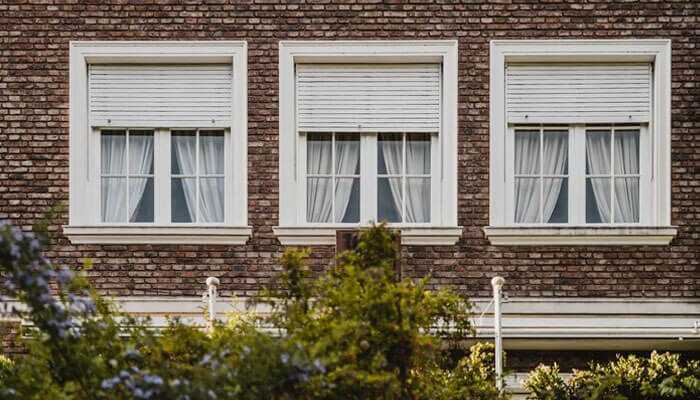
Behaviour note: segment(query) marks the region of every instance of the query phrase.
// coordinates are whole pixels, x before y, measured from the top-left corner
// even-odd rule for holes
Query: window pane
[[[144,175],[153,174],[153,131],[129,131],[129,174]]]
[[[379,221],[397,222],[401,222],[401,203],[402,195],[401,178],[378,178],[378,185],[377,189],[378,193],[378,215],[377,217]]]
[[[515,223],[535,223],[540,222],[540,190],[541,180],[538,178],[515,178]]]
[[[378,138],[378,174],[383,175],[397,175],[402,173],[403,167],[403,153],[402,134],[392,134],[380,134]]]
[[[611,196],[610,178],[586,178],[586,223],[611,223],[611,210],[610,206]]]
[[[336,147],[336,153],[335,157],[336,161],[336,173],[340,175],[356,175],[360,173],[360,143],[359,136],[355,134],[348,135],[338,134],[335,141]]]
[[[332,136],[330,133],[324,134],[314,133],[316,134],[308,134],[307,143],[307,174],[332,174]]]
[[[540,131],[515,130],[515,174],[522,175],[532,175],[539,174],[540,170],[540,152],[539,145]]]
[[[224,174],[224,134],[220,131],[201,131],[199,139],[200,152],[199,157],[199,174]]]
[[[568,178],[543,178],[543,221],[547,223],[568,223]]]
[[[173,131],[171,138],[172,143],[171,150],[171,173],[177,175],[194,175],[196,167],[196,136],[194,131]]]
[[[171,216],[172,222],[185,223],[190,222],[194,222],[196,201],[196,178],[173,178],[171,184],[171,196],[172,200],[171,209]]]
[[[333,191],[332,184],[332,178],[307,178],[307,222],[331,222],[332,212]]]
[[[615,136],[614,152],[615,160],[615,174],[639,174],[639,130],[615,130]]]
[[[407,178],[406,185],[406,194],[405,198],[406,204],[406,222],[421,223],[430,222],[430,203],[431,197],[430,182],[430,178]]]
[[[335,203],[335,222],[354,223],[360,221],[360,191],[359,178],[336,178]]]
[[[431,160],[431,149],[430,134],[408,134],[406,138],[406,162],[407,174],[417,175],[422,174],[430,174]]]
[[[126,178],[101,178],[101,206],[102,222],[116,222],[123,223],[127,221],[126,214]]]
[[[126,135],[124,131],[101,131],[101,174],[125,175],[126,155]]]
[[[200,201],[199,216],[199,222],[208,223],[224,222],[224,178],[200,178],[199,181],[200,185],[199,192]]]
[[[552,175],[564,175],[568,174],[568,131],[559,131],[545,130],[543,138],[543,147],[542,151],[543,163],[542,170],[543,174]]]
[[[586,173],[590,175],[601,175],[610,174],[610,166],[611,162],[610,157],[610,130],[588,130],[586,133]]]
[[[154,221],[154,199],[153,178],[129,178],[129,222],[141,222],[145,223]]]
[[[616,223],[635,223],[639,222],[639,178],[615,178],[615,213],[614,218]]]

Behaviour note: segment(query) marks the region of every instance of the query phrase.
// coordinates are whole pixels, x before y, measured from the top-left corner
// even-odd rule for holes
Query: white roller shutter
[[[89,102],[90,122],[92,126],[109,127],[226,127],[231,125],[232,103],[232,64],[187,65],[187,64],[101,65],[89,65]]]
[[[299,131],[318,132],[440,132],[440,64],[382,64],[376,65],[342,64],[326,64],[322,65],[298,64],[296,68],[296,93],[297,127]]]
[[[523,123],[528,122],[543,123],[648,122],[651,114],[651,65],[647,63],[621,64],[577,64],[567,63],[545,64],[541,63],[523,64],[507,64],[506,75],[506,98],[507,120],[512,123]]]

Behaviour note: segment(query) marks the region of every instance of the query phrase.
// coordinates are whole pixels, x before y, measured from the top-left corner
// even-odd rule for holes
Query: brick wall
[[[554,0],[540,1],[469,1],[467,5],[450,1],[352,0],[284,3],[270,0],[240,1],[210,1],[204,6],[162,1],[63,1],[29,1],[0,1],[0,215],[28,228],[53,204],[68,201],[68,44],[70,40],[168,40],[227,39],[248,41],[249,49],[249,219],[255,234],[246,246],[109,245],[71,245],[60,233],[60,225],[68,222],[66,213],[52,228],[58,234],[48,255],[60,263],[75,265],[91,258],[93,282],[109,295],[198,295],[207,276],[220,275],[223,295],[251,293],[274,272],[281,249],[272,232],[278,213],[277,48],[280,39],[459,39],[459,222],[465,233],[456,246],[405,248],[407,273],[420,276],[433,269],[436,285],[450,285],[473,296],[489,296],[489,278],[497,273],[506,277],[510,296],[562,296],[699,297],[700,207],[700,111],[700,3],[696,1],[588,2]],[[480,228],[488,224],[488,45],[490,39],[549,38],[624,38],[669,38],[673,40],[672,223],[679,226],[679,234],[669,247],[490,247]],[[333,248],[318,248],[311,261],[320,269],[329,261]]]

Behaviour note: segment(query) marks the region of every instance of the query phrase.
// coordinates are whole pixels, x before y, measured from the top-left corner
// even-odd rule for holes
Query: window
[[[670,88],[669,41],[573,41],[493,41],[491,47],[491,117],[490,226],[484,230],[493,244],[667,244],[676,233],[670,225],[669,187],[670,173],[668,138],[670,134],[670,99],[666,91]]]
[[[70,224],[63,231],[73,243],[212,243],[243,244],[251,233],[246,225],[246,155],[245,87],[246,75],[245,42],[73,42],[71,46],[70,217]]]
[[[462,233],[456,225],[456,43],[452,41],[418,42],[282,42],[280,48],[280,193],[280,226],[274,229],[283,244],[334,244],[335,228],[363,226],[375,221],[384,221],[402,230],[402,242],[410,244],[453,244]],[[324,51],[324,56],[314,56],[319,51]]]

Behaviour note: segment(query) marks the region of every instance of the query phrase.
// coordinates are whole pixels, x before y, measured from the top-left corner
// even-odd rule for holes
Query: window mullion
[[[544,177],[543,179],[544,170],[543,166],[544,162],[544,149],[543,151],[544,143],[544,130],[543,126],[540,126],[539,155],[539,178],[538,176],[539,184],[539,215],[538,222],[545,223],[544,218],[544,214],[543,210],[544,206]]]
[[[171,148],[170,137],[170,131],[166,129],[159,129],[154,131],[154,221],[158,224],[165,224],[170,223],[171,207],[172,196],[171,195],[171,166],[169,165]]]
[[[199,156],[200,158],[199,149],[200,151],[199,142],[199,129],[197,129],[195,133],[195,170],[194,168],[195,176],[195,197],[194,214],[194,219],[192,222],[196,223],[200,223],[199,212],[200,195],[199,178]]]
[[[332,157],[331,162],[331,200],[332,204],[331,217],[331,222],[335,223],[336,221],[336,203],[335,199],[336,187],[336,151],[336,133],[333,131],[331,139],[331,153]]]
[[[125,212],[126,220],[123,222],[130,222],[129,208],[130,202],[129,177],[130,170],[130,156],[129,152],[130,144],[129,146],[130,138],[130,131],[126,129],[125,146],[125,153],[126,157],[125,170],[125,182],[126,188],[125,186],[126,207]]]
[[[376,133],[368,134],[362,133],[360,139],[360,147],[361,151],[360,156],[360,192],[361,202],[360,221],[364,224],[377,220],[377,208],[378,196],[377,192],[378,176],[378,138]]]
[[[406,176],[407,172],[406,165],[406,134],[405,131],[402,135],[402,159],[401,182],[402,186],[401,207],[401,222],[406,224],[406,199],[407,195],[406,191],[407,185],[407,180]]]
[[[615,197],[614,193],[615,185],[614,187],[615,179],[615,153],[614,149],[615,145],[615,129],[613,126],[611,129],[610,154],[610,219],[609,223],[615,223],[615,202],[614,204]]]

